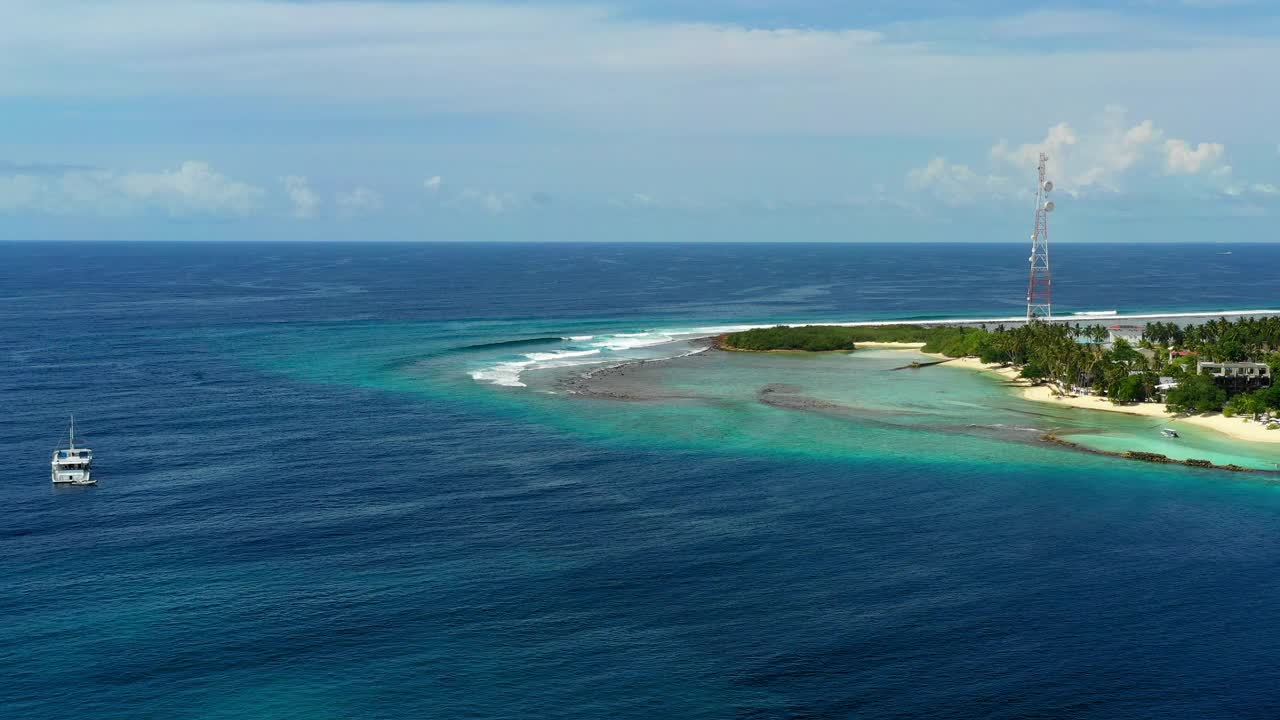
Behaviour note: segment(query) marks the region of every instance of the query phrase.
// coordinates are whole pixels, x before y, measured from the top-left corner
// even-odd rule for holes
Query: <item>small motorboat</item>
[[[1169,428],[1165,428],[1160,431],[1162,436],[1166,438],[1179,438],[1179,433],[1175,430]]]

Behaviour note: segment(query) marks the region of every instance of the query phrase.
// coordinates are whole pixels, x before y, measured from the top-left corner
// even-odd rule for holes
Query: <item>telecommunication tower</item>
[[[1031,236],[1032,246],[1030,260],[1030,274],[1027,298],[1027,321],[1038,320],[1046,321],[1051,320],[1051,280],[1049,259],[1048,214],[1054,210],[1054,202],[1048,199],[1053,187],[1052,181],[1046,179],[1047,154],[1039,153],[1038,182],[1036,200],[1035,226]]]

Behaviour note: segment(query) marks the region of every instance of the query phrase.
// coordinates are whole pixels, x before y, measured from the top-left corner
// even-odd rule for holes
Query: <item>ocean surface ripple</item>
[[[554,417],[548,408],[470,375],[501,364],[602,358],[673,333],[798,317],[856,319],[1011,312],[1020,294],[1025,253],[1013,246],[766,246],[0,243],[0,455],[0,718],[130,718],[1272,718],[1280,716],[1280,632],[1273,621],[1280,588],[1280,498],[1272,485],[1177,468],[1062,460],[1071,454],[976,445],[965,435],[911,452],[826,457],[755,446],[732,424],[690,443],[647,432],[627,410],[600,409],[635,432]],[[1055,295],[1064,309],[1181,310],[1205,304],[1242,308],[1273,305],[1277,246],[1123,246],[1074,246],[1057,249]],[[73,410],[97,455],[98,488],[52,491],[47,458]],[[583,356],[544,359],[542,343]]]

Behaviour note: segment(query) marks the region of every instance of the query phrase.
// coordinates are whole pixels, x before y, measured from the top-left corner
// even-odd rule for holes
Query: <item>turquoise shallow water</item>
[[[943,365],[917,370],[894,371],[914,360],[933,360],[910,350],[864,349],[852,354],[715,354],[714,358],[643,370],[644,385],[685,399],[647,402],[620,402],[569,397],[556,381],[563,376],[635,359],[676,357],[699,350],[699,346],[667,338],[698,335],[700,329],[722,326],[554,320],[513,327],[501,324],[375,325],[247,332],[230,340],[245,345],[239,356],[264,368],[316,381],[363,385],[429,395],[460,397],[478,405],[500,406],[582,434],[685,445],[844,458],[904,456],[926,461],[953,458],[1040,461],[1065,451],[1037,442],[1048,431],[1086,446],[1112,452],[1137,450],[1274,471],[1280,450],[1239,441],[1183,423],[1177,440],[1162,439],[1158,431],[1171,423],[1144,417],[1086,411],[1023,400],[996,376]],[[779,383],[795,386],[791,393],[836,405],[825,410],[782,408],[760,403],[759,389]],[[517,388],[487,380],[488,369],[517,363],[532,354],[546,360],[522,367]],[[529,345],[485,342],[495,337],[540,340]],[[1075,458],[1075,462],[1129,463],[1109,458]],[[566,328],[579,335],[559,337],[552,328]],[[615,348],[587,355],[596,344]]]
[[[674,412],[689,415],[684,419],[669,417],[661,422],[678,434],[697,434],[696,425],[711,427],[738,426],[724,432],[749,440],[751,446],[841,456],[855,456],[865,453],[909,454],[915,458],[961,457],[971,450],[989,458],[988,440],[997,440],[1017,446],[1002,449],[1007,458],[1032,457],[1047,450],[1037,439],[1049,432],[1091,448],[1114,452],[1133,450],[1163,453],[1174,459],[1199,458],[1273,471],[1280,460],[1280,447],[1241,442],[1209,430],[1145,417],[1087,411],[1024,400],[996,376],[943,365],[915,370],[894,370],[915,360],[926,362],[933,359],[916,353],[890,350],[864,350],[849,355],[717,354],[712,362],[690,363],[644,375],[659,384],[702,399],[680,402],[675,410],[653,410],[633,403],[604,409],[602,423],[615,422],[620,433],[640,423],[633,416]],[[794,386],[788,392],[835,405],[828,408],[758,409],[760,389],[778,383]],[[1180,439],[1163,439],[1158,430],[1171,424],[1180,426]],[[1029,443],[1040,445],[1034,450],[1024,447]]]
[[[665,355],[701,328],[784,319],[865,318],[932,313],[999,314],[1015,303],[1025,256],[1006,247],[221,245],[80,244],[60,246],[0,245],[1,412],[0,561],[0,718],[901,718],[1274,718],[1280,711],[1280,634],[1271,629],[1279,583],[1280,493],[1265,478],[1135,464],[1027,441],[1042,425],[1071,424],[1105,435],[1135,419],[1086,420],[1029,406],[979,374],[944,368],[887,374],[903,353],[795,358],[736,356],[714,366],[676,365],[655,380],[688,398],[630,404],[547,393],[570,364]],[[1235,307],[1264,306],[1274,290],[1251,269],[1280,260],[1277,248],[1119,247],[1064,249],[1062,303],[1086,309],[1135,309],[1167,282],[1169,310],[1206,302]],[[73,408],[95,453],[99,487],[78,493],[49,490],[47,454]],[[826,395],[822,409],[762,403],[759,389],[789,384],[785,400]]]

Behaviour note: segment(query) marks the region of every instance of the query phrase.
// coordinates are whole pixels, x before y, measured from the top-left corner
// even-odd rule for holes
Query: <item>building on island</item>
[[[1122,339],[1131,345],[1135,346],[1143,339],[1145,331],[1145,326],[1131,325],[1112,325],[1107,328],[1109,344],[1114,344],[1116,340]]]
[[[1160,402],[1167,402],[1167,397],[1169,390],[1177,387],[1178,383],[1173,376],[1158,376],[1158,381],[1155,387],[1155,391],[1156,399]]]
[[[1213,377],[1216,384],[1233,394],[1250,391],[1271,385],[1271,370],[1266,363],[1250,362],[1229,362],[1221,363],[1200,361],[1196,363],[1197,374],[1207,374]]]

